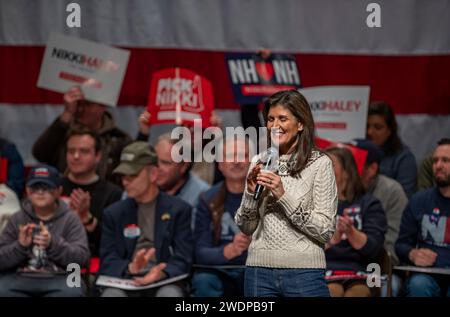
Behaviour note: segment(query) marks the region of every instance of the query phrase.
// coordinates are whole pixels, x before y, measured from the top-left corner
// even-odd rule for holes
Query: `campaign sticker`
[[[137,225],[133,224],[129,225],[127,225],[124,229],[123,233],[126,238],[131,238],[131,239],[139,237],[141,233],[140,229]]]

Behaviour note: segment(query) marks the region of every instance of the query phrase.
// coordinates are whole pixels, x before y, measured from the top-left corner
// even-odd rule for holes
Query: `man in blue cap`
[[[67,205],[59,199],[62,191],[61,180],[58,171],[53,167],[46,165],[39,165],[31,170],[26,187],[27,198],[23,202],[21,210],[12,216],[0,237],[0,291],[0,295],[9,297],[22,296],[84,296],[84,286],[81,281],[79,287],[70,287],[67,282],[66,271],[67,266],[74,263],[82,267],[88,263],[89,253],[87,238],[83,225],[77,215],[69,209]]]

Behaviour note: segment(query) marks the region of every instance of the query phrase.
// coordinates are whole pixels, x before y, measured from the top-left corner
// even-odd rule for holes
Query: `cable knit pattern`
[[[248,253],[246,265],[279,268],[326,268],[324,246],[331,238],[335,230],[337,203],[337,189],[331,160],[326,155],[314,150],[306,166],[297,178],[289,175],[289,155],[282,155],[278,161],[278,173],[281,177],[285,194],[278,200],[266,189],[259,201],[255,201],[252,194],[245,190],[241,204],[235,216],[236,223],[245,234],[252,235],[252,240]],[[261,154],[253,158],[249,172],[264,155]]]

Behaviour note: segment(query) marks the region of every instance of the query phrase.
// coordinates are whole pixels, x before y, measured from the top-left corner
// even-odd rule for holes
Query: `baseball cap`
[[[381,148],[371,141],[366,139],[355,139],[350,143],[353,145],[359,148],[367,151],[366,165],[367,164],[371,164],[375,162],[375,163],[380,164],[381,161],[384,155],[384,153]]]
[[[28,187],[38,183],[42,183],[46,184],[52,188],[60,187],[61,183],[61,179],[58,171],[55,167],[48,165],[38,165],[31,169],[28,177],[27,186]]]
[[[123,149],[121,155],[120,160],[120,164],[114,169],[113,173],[121,174],[126,175],[135,175],[139,173],[142,169],[144,167],[148,165],[157,165],[158,161],[156,153],[153,147],[146,142],[142,141],[137,141],[130,144]]]

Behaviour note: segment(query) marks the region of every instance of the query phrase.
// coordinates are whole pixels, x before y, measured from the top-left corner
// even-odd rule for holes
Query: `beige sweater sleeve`
[[[335,230],[337,206],[338,200],[336,183],[331,160],[326,156],[322,156],[317,163],[318,171],[314,175],[312,193],[308,190],[303,197],[295,197],[295,188],[286,189],[284,194],[277,202],[282,208],[292,224],[306,234],[320,243],[325,244],[330,240]],[[305,196],[312,194],[312,199],[305,199]]]
[[[235,215],[235,221],[237,225],[242,232],[247,235],[252,235],[256,229],[258,225],[260,219],[258,211],[258,201],[254,200],[254,195],[248,192],[246,183],[241,204]],[[253,168],[256,164],[258,158],[256,155],[252,160],[252,162],[249,168],[249,173]]]

